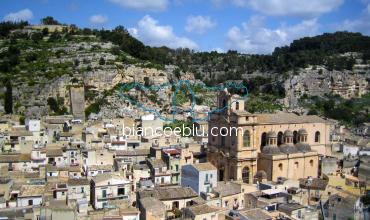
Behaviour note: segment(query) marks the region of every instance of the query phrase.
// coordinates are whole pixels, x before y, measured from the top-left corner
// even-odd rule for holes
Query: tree
[[[178,68],[176,68],[173,72],[176,78],[179,79],[180,79],[181,75],[180,69]]]
[[[43,36],[47,36],[49,33],[49,29],[48,28],[44,28],[42,31]]]
[[[105,65],[105,60],[102,56],[99,60],[99,65]]]
[[[11,82],[8,78],[5,83],[6,90],[5,95],[4,106],[6,114],[12,114],[13,112],[13,105],[12,88]]]
[[[50,97],[47,99],[47,103],[52,111],[54,112],[58,112],[59,111],[59,107],[58,103],[56,99],[52,97]]]
[[[76,67],[79,66],[80,62],[78,59],[75,59],[74,62],[74,64]]]
[[[35,32],[37,33],[33,33],[30,38],[35,42],[37,42],[43,39],[43,34],[39,32]]]
[[[51,16],[47,16],[47,17],[41,19],[41,23],[45,25],[60,25],[60,23]]]

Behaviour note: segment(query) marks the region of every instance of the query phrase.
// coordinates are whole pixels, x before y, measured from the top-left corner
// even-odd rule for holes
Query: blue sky
[[[0,5],[0,20],[16,20],[23,19],[35,24],[39,23],[41,18],[49,15],[64,23],[72,23],[82,27],[99,28],[113,28],[118,25],[123,25],[129,30],[131,34],[147,44],[153,46],[160,46],[164,45],[172,48],[187,47],[199,51],[209,51],[213,50],[226,51],[230,49],[245,53],[260,53],[267,54],[272,52],[275,47],[289,44],[292,40],[306,36],[312,36],[326,32],[345,30],[359,32],[370,35],[370,0],[311,0],[307,1],[301,0],[84,0],[1,0]]]

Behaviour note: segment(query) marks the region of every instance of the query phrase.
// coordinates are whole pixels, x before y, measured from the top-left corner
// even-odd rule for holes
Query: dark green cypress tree
[[[8,78],[5,83],[6,90],[5,95],[4,102],[4,106],[6,114],[12,114],[13,112],[13,105],[12,88],[11,82]]]

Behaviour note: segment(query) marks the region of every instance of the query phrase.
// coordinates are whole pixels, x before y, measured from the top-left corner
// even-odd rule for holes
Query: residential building
[[[202,192],[206,194],[212,191],[213,187],[217,187],[217,168],[213,165],[211,163],[207,162],[208,163],[203,163],[187,165],[183,166],[181,172],[181,185],[184,187],[190,187],[200,196]]]
[[[92,178],[91,185],[91,191],[90,195],[92,204],[95,209],[101,209],[109,206],[111,201],[118,200],[124,200],[129,201],[131,192],[131,186],[130,181],[121,176],[110,174],[101,174],[103,175],[98,175]]]

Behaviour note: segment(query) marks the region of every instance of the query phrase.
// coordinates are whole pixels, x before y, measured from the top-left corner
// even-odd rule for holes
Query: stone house
[[[170,185],[172,184],[171,179],[172,181],[172,173],[168,170],[167,166],[163,160],[161,159],[154,159],[150,158],[146,160],[151,171],[151,177],[155,185],[161,186],[166,185]]]
[[[82,200],[80,199],[86,200],[89,204],[90,202],[90,182],[89,180],[84,178],[79,178],[81,179],[68,179],[67,186],[68,190],[67,194],[68,196],[68,200]]]
[[[226,210],[218,207],[212,206],[210,206],[206,204],[201,204],[199,205],[195,205],[185,208],[183,212],[183,217],[186,218],[193,220],[221,220],[225,219],[225,214]]]
[[[131,183],[125,178],[121,176],[109,174],[104,174],[93,177],[91,181],[91,188],[90,199],[92,204],[95,209],[101,209],[109,206],[111,201],[117,200],[128,201],[130,200],[131,190]]]
[[[41,185],[23,185],[21,188],[19,193],[17,197],[17,207],[25,207],[32,206],[30,207],[42,205],[43,200],[43,196],[45,188],[45,186]]]
[[[199,198],[197,194],[189,187],[184,187],[174,186],[172,187],[160,188],[156,188],[147,190],[143,190],[138,192],[136,197],[138,202],[144,198],[151,197],[153,197],[164,203],[166,211],[181,210],[195,203],[193,201]]]

